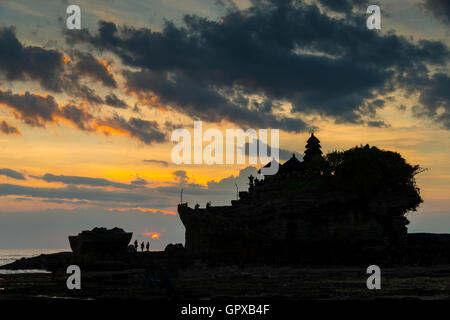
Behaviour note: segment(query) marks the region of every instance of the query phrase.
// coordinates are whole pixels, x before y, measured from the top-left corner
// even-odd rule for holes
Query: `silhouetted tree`
[[[415,210],[423,201],[420,196],[418,187],[416,185],[415,176],[424,170],[419,166],[408,164],[402,156],[396,152],[380,150],[376,147],[367,145],[350,149],[342,152],[336,151],[329,154],[326,157],[328,168],[328,172],[333,176],[332,181],[335,187],[358,195],[364,198],[371,198],[384,195],[384,198],[389,197],[401,197],[403,206],[403,211]]]

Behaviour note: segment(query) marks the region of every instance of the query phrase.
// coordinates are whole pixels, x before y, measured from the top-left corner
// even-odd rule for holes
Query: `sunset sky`
[[[123,228],[134,233],[134,239],[150,241],[152,249],[162,249],[169,243],[184,242],[184,228],[176,213],[180,190],[184,189],[183,199],[193,206],[211,201],[213,205],[229,204],[236,196],[235,181],[241,191],[247,188],[247,177],[261,165],[174,165],[171,160],[171,132],[178,127],[192,130],[194,120],[202,120],[204,129],[217,127],[224,135],[227,128],[279,129],[282,160],[294,151],[301,156],[311,130],[320,138],[324,153],[364,144],[398,152],[410,162],[428,169],[416,177],[424,202],[417,212],[408,213],[410,232],[450,232],[450,3],[446,0],[399,0],[393,1],[329,0],[292,1],[276,0],[174,0],[18,1],[0,0],[0,248],[68,248],[67,235],[98,226]],[[368,30],[366,9],[369,4],[378,4],[382,11],[382,30]],[[66,26],[66,8],[73,3],[81,7],[81,30],[68,30]]]

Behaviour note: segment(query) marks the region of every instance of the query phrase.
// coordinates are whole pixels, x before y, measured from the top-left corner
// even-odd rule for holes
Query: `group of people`
[[[140,246],[141,248],[142,253],[144,251],[144,247],[145,247],[147,252],[148,250],[149,252],[150,246],[149,242],[146,243],[146,245],[143,241]],[[137,253],[138,250],[138,242],[136,239],[134,243],[134,247]]]

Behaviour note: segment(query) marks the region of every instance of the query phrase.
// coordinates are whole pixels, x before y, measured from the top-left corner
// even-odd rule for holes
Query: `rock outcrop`
[[[332,154],[339,162],[329,156],[323,158],[318,138],[312,136],[307,143],[308,158],[303,161],[296,160],[295,155],[281,166],[278,173],[261,180],[249,176],[249,192],[239,192],[240,199],[232,201],[232,206],[212,206],[191,208],[185,203],[178,205],[178,212],[186,230],[185,248],[189,254],[213,260],[238,262],[242,260],[282,262],[286,261],[310,263],[339,263],[371,261],[375,258],[389,260],[395,257],[400,259],[407,243],[407,220],[405,215],[408,210],[414,210],[421,201],[413,177],[419,167],[406,164],[399,154],[368,147],[351,149],[341,154]],[[400,173],[398,177],[391,174],[389,170]],[[375,163],[365,163],[366,157]],[[356,176],[363,171],[367,176]]]
[[[93,230],[87,231],[83,231],[76,236],[68,236],[71,248],[75,256],[83,256],[81,257],[96,256],[111,256],[120,255],[126,253],[128,245],[132,237],[132,233],[125,232],[123,229],[117,228],[110,229],[102,228],[94,228]]]

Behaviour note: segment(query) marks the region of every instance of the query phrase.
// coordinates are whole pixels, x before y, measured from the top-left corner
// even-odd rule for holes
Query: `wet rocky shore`
[[[44,254],[30,258],[24,258],[7,265],[0,266],[0,270],[44,270],[36,273],[0,273],[0,300],[31,299],[91,299],[98,300],[121,299],[156,300],[197,299],[270,299],[274,300],[305,299],[345,300],[350,299],[428,299],[436,300],[450,299],[450,256],[448,235],[416,234],[411,236],[408,247],[399,255],[387,254],[384,260],[372,258],[370,262],[346,263],[335,264],[321,263],[317,259],[315,264],[299,263],[294,260],[288,262],[268,253],[266,257],[272,256],[273,260],[257,261],[248,261],[244,259],[224,262],[219,255],[216,260],[206,260],[197,256],[189,255],[181,244],[169,244],[164,251],[151,251],[139,252],[131,250],[116,252],[91,252],[87,250],[82,254],[67,252]],[[381,290],[368,290],[366,283],[368,277],[367,266],[377,264],[381,269]],[[78,265],[81,270],[81,290],[69,290],[65,282],[69,276],[66,272],[69,265]]]
[[[254,266],[242,267],[234,266],[208,267],[204,265],[194,265],[170,273],[170,280],[161,275],[149,280],[146,269],[133,269],[118,271],[83,271],[81,279],[82,286],[81,290],[68,290],[66,286],[67,274],[61,270],[51,273],[17,274],[0,275],[0,300],[29,299],[92,299],[96,300],[115,299],[161,300],[176,299],[269,299],[273,300],[284,299],[329,299],[336,300],[359,299],[418,299],[433,300],[450,299],[450,265],[424,266],[407,266],[382,268],[381,290],[368,290],[366,286],[367,275],[364,267],[306,267],[286,266],[282,267],[270,266]]]

